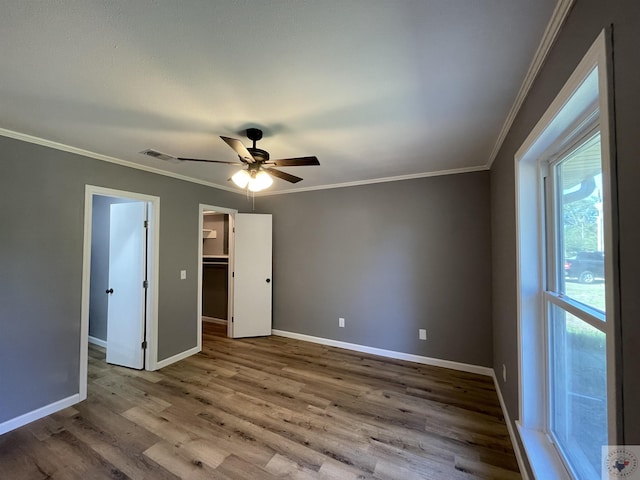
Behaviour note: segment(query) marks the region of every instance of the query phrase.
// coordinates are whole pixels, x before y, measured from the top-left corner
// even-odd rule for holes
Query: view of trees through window
[[[581,251],[592,251],[599,250],[598,239],[599,206],[600,200],[596,189],[588,198],[569,203],[564,204],[565,240],[566,243],[565,248],[568,257],[574,256]]]
[[[561,292],[574,299],[599,310],[605,313],[604,250],[603,242],[602,181],[600,150],[600,136],[596,134],[566,158],[558,165],[562,188],[561,201],[563,230],[562,239],[563,244],[565,284]]]

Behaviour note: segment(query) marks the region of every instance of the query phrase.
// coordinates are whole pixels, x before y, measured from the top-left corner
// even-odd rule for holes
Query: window
[[[536,478],[558,478],[588,480],[600,480],[601,446],[616,443],[615,373],[612,267],[612,215],[605,55],[606,41],[602,33],[516,155],[518,252],[518,283],[520,378],[520,416],[518,427]]]
[[[608,444],[607,420],[606,355],[606,312],[604,258],[604,221],[601,148],[599,130],[566,154],[560,155],[542,167],[548,173],[544,177],[545,193],[546,241],[543,249],[548,270],[544,295],[548,344],[547,349],[549,422],[548,429],[565,460],[580,479],[599,479],[601,446]]]

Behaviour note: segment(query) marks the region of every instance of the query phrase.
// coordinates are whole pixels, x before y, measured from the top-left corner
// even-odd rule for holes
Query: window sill
[[[558,454],[546,435],[542,432],[524,427],[520,422],[516,422],[519,434],[525,449],[527,458],[532,469],[536,479],[555,480],[572,480],[572,477],[567,470]]]

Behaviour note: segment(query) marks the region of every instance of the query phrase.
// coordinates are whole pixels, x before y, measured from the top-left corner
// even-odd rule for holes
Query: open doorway
[[[235,210],[214,206],[201,204],[199,212],[199,275],[200,283],[198,303],[200,325],[198,331],[202,332],[203,324],[213,328],[229,337],[232,337],[234,244],[233,237]],[[201,342],[201,334],[198,341]]]
[[[202,349],[203,325],[207,325],[209,331],[213,331],[231,338],[266,336],[272,334],[272,216],[268,214],[257,214],[239,213],[235,210],[201,204],[199,212],[198,251],[199,266],[198,311],[198,348]],[[212,284],[206,285],[209,280]]]
[[[83,291],[82,296],[80,384],[81,397],[86,398],[88,352],[88,342],[105,348],[106,362],[135,369],[155,370],[157,362],[157,342],[156,335],[157,323],[159,198],[141,194],[87,185],[85,193],[85,226],[83,266]]]

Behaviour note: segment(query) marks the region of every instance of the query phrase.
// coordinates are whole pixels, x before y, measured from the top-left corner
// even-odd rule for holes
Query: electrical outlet
[[[502,374],[504,383],[506,383],[507,379],[507,373],[506,366],[504,363],[502,366]]]
[[[181,270],[180,273],[180,279],[183,280],[187,278],[187,274],[186,270]]]
[[[419,329],[419,339],[421,340],[425,340],[427,339],[426,330],[427,329]]]
[[[345,319],[341,317],[339,319],[339,327],[344,328],[345,326]]]

